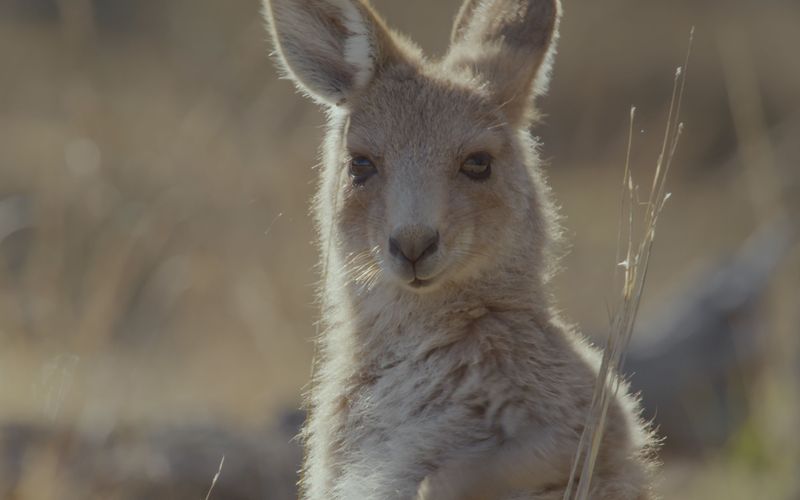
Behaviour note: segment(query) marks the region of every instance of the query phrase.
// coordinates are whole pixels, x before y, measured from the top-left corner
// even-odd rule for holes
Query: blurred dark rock
[[[146,499],[205,499],[224,456],[221,472],[210,498],[221,500],[287,500],[296,498],[296,475],[301,459],[301,450],[294,438],[299,416],[294,414],[289,426],[285,421],[265,432],[247,432],[206,425],[191,425],[153,429],[119,428],[100,438],[87,430],[56,428],[31,424],[6,425],[0,429],[0,497],[6,499],[38,498],[31,490],[31,481],[51,480],[58,485],[59,498],[70,500],[105,499],[131,500]],[[42,476],[42,470],[51,472]]]
[[[765,360],[765,334],[768,330],[768,319],[760,307],[761,299],[777,267],[796,240],[797,228],[790,221],[778,220],[755,233],[739,251],[728,260],[712,265],[696,274],[692,280],[673,293],[674,299],[666,302],[653,320],[643,322],[628,355],[624,370],[629,376],[632,388],[641,394],[646,418],[652,419],[665,439],[665,451],[698,452],[723,445],[744,421],[748,414],[748,392]]]
[[[59,12],[56,0],[12,0],[7,2],[0,2],[0,13],[5,14],[6,17],[14,16],[18,19],[28,20],[38,22],[53,22],[59,20]]]

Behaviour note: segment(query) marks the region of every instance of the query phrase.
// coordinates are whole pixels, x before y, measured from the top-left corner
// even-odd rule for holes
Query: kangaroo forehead
[[[473,87],[442,78],[419,74],[410,77],[406,75],[381,78],[355,102],[352,109],[348,137],[352,142],[373,149],[380,150],[394,147],[432,149],[457,147],[475,140],[491,140],[491,136],[500,136],[505,125],[501,110],[480,87]]]

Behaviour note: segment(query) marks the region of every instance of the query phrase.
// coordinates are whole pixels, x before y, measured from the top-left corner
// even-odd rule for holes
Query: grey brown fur
[[[322,176],[315,206],[324,269],[322,290],[324,331],[309,401],[310,419],[303,433],[306,452],[301,488],[304,499],[560,499],[563,493],[592,395],[599,357],[594,349],[558,319],[547,288],[553,242],[559,229],[529,127],[535,113],[534,98],[546,85],[561,13],[557,0],[468,0],[459,13],[449,53],[440,61],[427,61],[414,45],[387,29],[372,8],[358,0],[265,0],[265,13],[281,67],[305,93],[326,106],[329,117]],[[639,420],[637,402],[623,393],[612,404],[592,492],[594,499],[639,499],[648,497],[646,454],[652,438]],[[482,181],[463,174],[479,152],[491,158],[491,175]],[[352,159],[367,158],[375,168],[366,182],[356,182],[348,173]]]

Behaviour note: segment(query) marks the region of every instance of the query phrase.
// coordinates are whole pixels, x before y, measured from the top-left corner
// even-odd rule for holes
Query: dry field
[[[93,0],[0,0],[0,497],[18,500],[109,498],[203,498],[224,454],[227,458],[212,498],[288,498],[297,451],[288,441],[298,417],[292,414],[309,375],[317,307],[314,302],[316,248],[308,210],[324,116],[276,75],[269,60],[257,0]],[[549,95],[541,101],[544,118],[534,131],[542,138],[547,171],[562,210],[569,243],[554,290],[566,316],[601,341],[608,328],[607,305],[617,292],[611,287],[629,106],[638,106],[633,162],[636,179],[649,179],[659,150],[675,67],[682,63],[690,26],[697,28],[682,115],[685,131],[668,185],[673,195],[661,219],[637,336],[646,350],[648,338],[693,290],[704,287],[708,270],[730,262],[751,235],[766,224],[783,219],[787,241],[762,288],[742,274],[743,287],[756,289],[747,309],[725,320],[746,338],[758,336],[758,351],[724,367],[727,385],[719,388],[698,371],[677,401],[688,425],[696,430],[692,443],[666,440],[661,491],[666,499],[800,499],[800,410],[800,247],[795,240],[800,220],[800,4],[789,0],[642,0],[566,1],[559,54]],[[458,0],[373,0],[389,21],[435,55],[444,52]],[[714,407],[721,392],[740,403]],[[693,353],[714,363],[716,348]],[[705,428],[727,430],[706,440]],[[675,363],[675,378],[688,367]]]

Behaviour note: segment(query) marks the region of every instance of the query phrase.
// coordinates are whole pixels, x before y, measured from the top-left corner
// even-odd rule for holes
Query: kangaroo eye
[[[461,172],[471,179],[477,181],[487,180],[491,174],[491,164],[492,158],[490,154],[485,152],[472,153],[463,163],[461,167]]]
[[[350,159],[349,173],[352,178],[355,185],[362,185],[373,175],[377,173],[377,169],[372,161],[366,157],[357,155]]]

